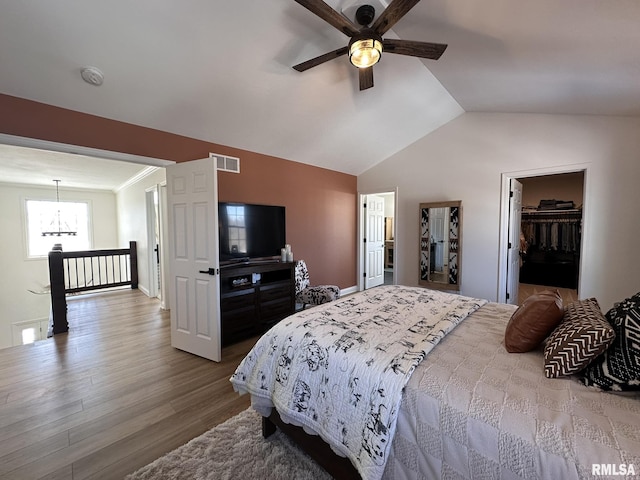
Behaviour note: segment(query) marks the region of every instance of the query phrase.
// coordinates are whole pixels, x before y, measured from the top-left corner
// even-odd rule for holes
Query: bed
[[[266,418],[264,430],[268,434],[274,423],[292,432],[304,443],[329,444],[319,460],[335,477],[372,479],[458,478],[469,479],[597,478],[593,472],[640,470],[640,398],[635,394],[609,394],[583,385],[573,376],[546,379],[543,369],[543,351],[539,348],[527,353],[509,354],[504,347],[505,328],[516,307],[419,288],[392,286],[372,289],[291,316],[261,338],[230,379],[238,392],[251,394],[253,407]],[[337,401],[336,389],[346,391],[344,403],[354,403],[352,365],[338,365],[346,383],[330,392],[334,377],[320,375],[320,384],[310,389],[290,388],[293,397],[286,406],[274,386],[286,376],[298,380],[305,365],[317,372],[334,360],[316,343],[312,328],[325,327],[336,351],[348,339],[351,352],[360,351],[363,363],[372,362],[370,352],[378,347],[355,333],[359,329],[346,325],[346,317],[355,317],[354,324],[367,324],[388,340],[383,349],[395,342],[383,325],[400,316],[427,338],[426,342],[406,341],[407,350],[393,352],[384,360],[401,374],[397,404],[389,388],[384,391],[384,413],[374,391],[359,404],[365,406],[363,419],[356,418],[356,410],[325,404]],[[363,431],[358,444],[344,432],[349,428]],[[291,369],[297,355],[302,358],[300,370]],[[296,339],[295,327],[302,328],[298,344]],[[336,324],[349,335],[337,335]],[[308,448],[318,458],[318,446]],[[429,317],[438,310],[436,319]]]

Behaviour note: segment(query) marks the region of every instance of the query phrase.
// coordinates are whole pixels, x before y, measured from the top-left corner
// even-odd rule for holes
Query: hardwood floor
[[[577,290],[573,289],[557,287],[552,287],[520,283],[518,293],[518,305],[521,305],[529,296],[542,291],[551,289],[552,290],[558,290],[563,300],[563,305],[579,300],[579,298]]]
[[[70,298],[68,310],[70,332],[33,344],[0,350],[0,479],[119,479],[247,408],[251,400],[234,392],[229,379],[238,364],[258,337],[222,349],[223,362],[215,363],[170,347],[169,313],[160,309],[159,303],[136,290],[121,290]]]

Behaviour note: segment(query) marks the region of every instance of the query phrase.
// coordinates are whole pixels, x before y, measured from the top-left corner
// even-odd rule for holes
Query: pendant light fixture
[[[53,180],[56,184],[56,197],[57,209],[55,217],[50,223],[49,227],[55,227],[57,222],[57,230],[51,229],[47,231],[42,231],[42,236],[57,236],[59,237],[64,235],[75,236],[77,235],[77,231],[73,231],[66,222],[64,222],[65,230],[63,230],[60,207],[59,186],[60,180]]]

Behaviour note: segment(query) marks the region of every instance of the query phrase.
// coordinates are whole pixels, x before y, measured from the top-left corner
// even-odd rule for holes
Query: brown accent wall
[[[209,152],[240,157],[240,174],[219,172],[219,200],[224,201],[285,205],[287,218],[287,241],[291,244],[295,257],[305,259],[309,267],[312,284],[329,283],[345,288],[356,284],[356,257],[357,177],[329,170],[187,137],[0,94],[0,133],[169,160],[178,162],[207,157]]]

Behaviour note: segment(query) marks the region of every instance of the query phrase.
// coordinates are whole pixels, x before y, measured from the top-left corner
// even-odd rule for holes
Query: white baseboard
[[[149,290],[146,287],[142,286],[139,283],[138,287],[138,291],[139,290],[143,293],[148,297],[151,297]]]
[[[343,296],[358,292],[358,286],[356,285],[343,289],[341,289],[340,294],[341,292],[341,296]]]

